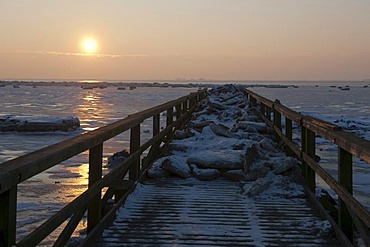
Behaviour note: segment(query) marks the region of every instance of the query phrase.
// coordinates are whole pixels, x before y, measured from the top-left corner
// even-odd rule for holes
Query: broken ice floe
[[[62,131],[72,131],[77,130],[80,126],[80,120],[76,117],[48,117],[28,118],[22,117],[2,116],[0,119],[0,132],[10,132],[14,131],[21,132],[39,132]]]

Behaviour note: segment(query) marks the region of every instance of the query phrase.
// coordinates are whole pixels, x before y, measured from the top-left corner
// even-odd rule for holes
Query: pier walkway
[[[345,131],[333,124],[295,112],[276,101],[271,101],[240,86],[226,85],[210,90],[202,90],[152,108],[131,115],[121,120],[20,157],[0,164],[0,247],[49,245],[52,241],[54,246],[260,246],[370,246],[370,212],[353,196],[352,159],[356,157],[370,165],[370,142]],[[60,163],[88,150],[88,186],[85,191],[43,222],[24,237],[18,237],[17,222],[17,192],[18,184]],[[103,146],[105,142],[127,131],[129,132],[129,149],[125,158],[103,175]],[[320,164],[316,152],[315,139],[318,135],[338,146],[338,179],[333,178]],[[316,176],[320,176],[338,197],[337,201],[316,189]],[[151,137],[142,136],[141,124],[152,122]],[[77,226],[86,225],[86,231],[79,231]]]
[[[332,240],[333,236],[328,232],[323,231],[322,225],[315,225],[319,222],[326,224],[307,203],[306,199],[259,199],[249,198],[240,194],[240,187],[238,182],[221,179],[210,181],[202,181],[195,179],[182,180],[168,178],[157,180],[149,180],[138,185],[136,190],[119,211],[117,217],[111,226],[104,231],[102,236],[92,245],[97,246],[341,246],[338,240]]]

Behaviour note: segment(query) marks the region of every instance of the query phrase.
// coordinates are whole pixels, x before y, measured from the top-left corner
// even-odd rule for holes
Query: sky
[[[186,79],[231,80],[359,80],[370,79],[370,0],[364,0],[217,0],[42,0],[0,0],[0,79],[63,79],[130,80],[163,80]],[[92,39],[96,48],[89,52],[81,44],[86,37]]]

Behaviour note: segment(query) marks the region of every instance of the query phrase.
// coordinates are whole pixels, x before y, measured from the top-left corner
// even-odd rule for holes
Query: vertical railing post
[[[184,115],[187,111],[187,100],[185,100],[182,104],[182,112]]]
[[[307,140],[306,142],[307,134],[307,130],[300,122],[301,126],[301,151],[302,153],[306,153],[307,151],[306,144],[307,146]],[[303,159],[301,163],[302,165],[301,169],[302,171],[302,175],[306,180],[306,176],[307,166],[308,166],[304,160]]]
[[[352,154],[343,149],[339,147],[338,154],[338,182],[351,194],[353,194],[353,175],[352,158]],[[340,198],[339,201],[338,222],[340,227],[350,241],[353,242],[353,222],[347,207],[343,201]]]
[[[266,109],[265,104],[264,105],[261,101],[260,103],[260,113],[264,116],[266,116],[266,111],[265,113]]]
[[[193,107],[196,103],[196,99],[194,95],[194,93],[190,93],[189,104],[189,109]]]
[[[177,121],[180,117],[181,119],[182,113],[181,104],[179,104],[175,106],[176,112],[176,119]]]
[[[196,106],[198,101],[197,100],[196,94],[192,99],[192,107]]]
[[[244,89],[244,94],[247,100],[249,100],[249,93],[245,90]]]
[[[15,245],[16,239],[16,217],[17,195],[17,187],[15,186],[10,189],[0,194],[0,246],[9,247]]]
[[[158,133],[159,135],[160,129],[160,114],[157,114],[153,115],[153,137],[157,135]]]
[[[138,124],[138,125],[130,129],[130,153],[131,155],[140,148],[140,124]],[[136,161],[131,165],[129,172],[129,179],[132,180],[136,180],[139,178],[140,164],[140,157],[138,157]]]
[[[291,120],[287,117],[285,117],[285,136],[286,136],[288,140],[292,141],[292,120]],[[287,156],[292,156],[293,154],[292,150],[286,145],[285,146],[285,152]]]
[[[273,123],[278,129],[282,130],[281,117],[280,111],[279,113],[275,108],[276,107],[273,107],[274,115],[273,113],[274,117]],[[274,135],[276,136],[276,142],[279,143],[281,139],[278,134]]]
[[[271,108],[270,107],[266,107],[266,117],[268,121],[271,121]]]
[[[252,104],[255,108],[257,105],[257,100],[255,98],[251,97],[250,101],[251,101]]]
[[[168,109],[167,110],[167,118],[166,125],[168,126],[173,123],[173,107],[172,107]]]
[[[315,159],[316,154],[315,153],[316,146],[315,143],[315,133],[312,131],[308,129],[306,131],[306,152],[311,158]],[[315,181],[315,172],[308,164],[306,167],[306,179],[307,185],[310,190],[315,193],[316,182]]]
[[[97,182],[102,179],[102,167],[103,147],[103,143],[102,143],[94,147],[89,150],[89,182],[88,186],[89,188]],[[87,221],[87,231],[89,232],[98,224],[101,219],[101,192],[99,192],[90,202],[88,209]]]

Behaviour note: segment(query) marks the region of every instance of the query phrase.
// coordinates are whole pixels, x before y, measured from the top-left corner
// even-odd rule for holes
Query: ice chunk
[[[219,170],[215,169],[199,169],[196,165],[192,164],[190,166],[192,170],[194,177],[200,180],[212,180],[217,178],[220,177],[221,173]]]
[[[176,156],[171,156],[162,164],[162,168],[166,171],[170,172],[170,173],[183,178],[187,178],[191,177],[191,171],[189,165],[182,159]]]
[[[194,153],[188,157],[187,162],[189,164],[196,164],[198,167],[203,168],[226,169],[241,169],[243,166],[243,156],[240,151],[230,150],[221,150],[217,151],[209,150],[205,150],[203,151]]]

